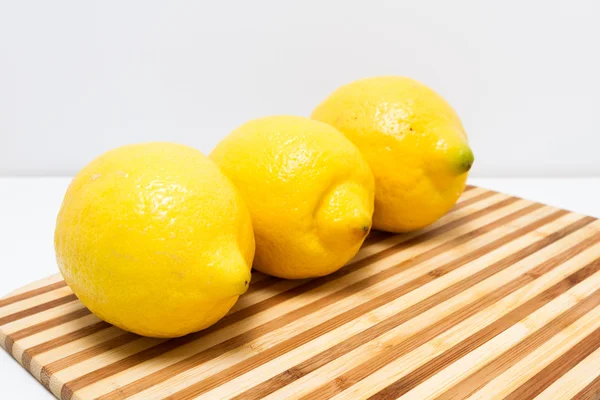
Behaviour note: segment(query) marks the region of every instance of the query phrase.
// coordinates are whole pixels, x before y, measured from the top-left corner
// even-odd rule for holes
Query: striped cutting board
[[[0,301],[0,342],[19,362],[60,399],[153,399],[232,398],[240,399],[323,398],[484,399],[600,399],[600,224],[596,219],[470,186],[454,209],[434,225],[412,234],[394,235],[374,232],[349,266],[330,276],[315,280],[285,281],[255,273],[250,290],[224,319],[206,331],[173,340],[149,339],[126,333],[99,320],[80,304],[58,275],[33,284]]]

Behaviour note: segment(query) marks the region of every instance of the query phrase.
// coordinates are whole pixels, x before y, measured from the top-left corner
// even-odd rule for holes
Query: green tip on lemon
[[[472,151],[469,146],[464,146],[461,150],[458,159],[459,159],[458,168],[460,174],[464,173],[469,172],[474,162],[474,155]]]

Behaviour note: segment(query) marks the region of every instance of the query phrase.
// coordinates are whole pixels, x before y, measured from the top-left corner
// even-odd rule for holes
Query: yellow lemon
[[[254,250],[254,240],[249,212],[237,190],[213,162],[197,150],[181,145],[166,143],[149,143],[121,147],[103,154],[80,171],[69,186],[57,219],[55,234],[55,248],[59,267],[65,280],[80,300],[97,316],[123,329],[142,335],[156,337],[175,337],[206,328],[224,316],[248,287]]]
[[[462,123],[454,110],[441,96],[421,83],[405,77],[388,76],[371,78],[355,81],[336,90],[313,111],[311,118],[330,124],[346,135],[362,152],[368,161],[376,180],[375,209],[373,220],[373,228],[395,232],[404,232],[421,228],[434,222],[447,212],[455,203],[464,189],[468,173],[474,160]]]
[[[368,165],[356,147],[333,127],[307,118],[287,116],[278,116],[253,120],[239,127],[218,144],[210,156],[237,186],[250,210],[256,239],[256,253],[254,268],[277,277],[296,279],[322,276],[336,271],[355,255],[370,229],[373,210],[374,180]]]

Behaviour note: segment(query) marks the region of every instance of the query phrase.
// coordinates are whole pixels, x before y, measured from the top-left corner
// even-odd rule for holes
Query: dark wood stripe
[[[16,341],[32,335],[52,328],[60,325],[83,317],[92,314],[87,308],[82,308],[77,310],[34,325],[28,327],[10,334],[10,337]]]
[[[380,231],[376,230],[372,230],[364,241],[362,246],[365,247],[394,236],[394,234],[387,232]]]
[[[52,374],[71,366],[79,363],[96,356],[129,343],[137,339],[140,339],[140,336],[125,331],[123,334],[74,354],[51,363],[43,367],[42,372],[42,384],[44,381],[48,382]]]
[[[595,379],[583,389],[574,396],[571,400],[600,400],[600,376]]]
[[[338,394],[394,360],[410,352],[449,329],[486,308],[536,279],[572,257],[575,248],[571,248],[555,256],[526,273],[452,314],[405,340],[383,350],[369,360],[357,366],[338,377],[333,381],[318,388],[305,398],[327,398]],[[600,262],[588,265],[517,308],[504,317],[503,321],[515,319],[515,322],[523,318],[564,292],[600,268]],[[576,246],[579,253],[600,240],[600,233]],[[404,392],[404,386],[394,385],[393,389],[399,392]]]
[[[268,275],[254,269],[252,269],[251,274],[251,283],[256,283],[263,279],[267,277]]]
[[[400,251],[437,236],[449,230],[496,210],[514,203],[518,199],[508,198],[489,207],[465,216],[394,246],[394,251],[388,249],[347,266],[333,274],[307,282],[255,305],[241,310],[224,318],[212,327],[192,335],[168,341],[155,348],[151,348],[65,384],[63,388],[66,394],[71,393],[106,377],[114,374],[197,339],[224,326],[251,315],[319,287],[368,265],[375,261],[395,254]],[[314,311],[341,300],[347,295],[375,284],[439,254],[473,237],[473,233],[469,232],[435,248],[418,255],[404,263],[391,267],[372,276],[351,285],[242,334],[230,339],[135,382],[134,393],[165,380],[184,370],[237,347],[248,341],[281,327]],[[480,233],[508,222],[511,214],[516,218],[541,206],[533,204],[480,228]],[[102,399],[117,398],[127,390],[123,386],[117,394],[111,392]]]
[[[88,315],[91,313],[86,307],[73,312],[36,324],[15,332],[7,336],[5,340],[6,348],[11,354],[14,342],[22,339],[37,333],[42,332],[51,328]]]
[[[266,276],[266,277],[255,283],[250,282],[250,286],[247,291],[246,294],[248,294],[262,290],[281,281],[282,279],[270,276]]]
[[[524,258],[561,239],[594,221],[593,218],[585,217],[569,225],[494,263],[464,280],[456,283],[384,321],[379,323],[356,335],[310,358],[237,396],[236,399],[260,399],[284,387],[362,345],[432,308],[505,269]],[[476,251],[449,262],[430,273],[430,277],[442,276],[504,244],[501,238]],[[510,234],[513,240],[539,227],[537,221]],[[549,216],[543,219],[549,223]]]
[[[463,399],[468,397],[496,377],[524,358],[534,350],[542,345],[552,337],[579,319],[600,304],[600,289],[595,292],[569,310],[567,310],[543,327],[533,333],[495,359],[491,361],[465,379],[436,398],[438,400],[459,399]]]
[[[600,327],[568,351],[551,363],[506,397],[507,400],[526,400],[534,398],[559,378],[600,347]]]
[[[0,307],[2,307],[42,294],[67,286],[64,281],[60,281],[55,283],[38,288],[22,293],[4,298],[0,300]]]
[[[464,193],[475,188],[475,186],[471,185],[466,185],[464,191],[463,189],[463,193]]]
[[[451,211],[455,211],[462,208],[466,207],[477,202],[490,197],[497,194],[496,192],[488,191],[487,191],[478,195],[466,200],[460,202],[455,205],[451,210]]]
[[[0,318],[0,326],[19,320],[32,315],[36,314],[67,303],[77,300],[76,296],[73,294],[72,294],[41,304],[35,306]]]
[[[441,370],[500,334],[518,322],[585,279],[600,270],[600,257],[593,262],[564,280],[505,315],[448,350],[385,388],[370,398],[374,400],[393,399],[403,395]],[[589,301],[585,301],[571,310],[578,317],[584,314],[598,304],[600,292],[595,292]],[[583,314],[577,314],[577,310],[582,307]]]
[[[25,350],[22,357],[22,362],[26,369],[29,369],[32,357],[33,357],[69,343],[82,338],[93,334],[113,326],[103,321],[100,321],[84,327],[75,331],[53,339],[32,347]]]

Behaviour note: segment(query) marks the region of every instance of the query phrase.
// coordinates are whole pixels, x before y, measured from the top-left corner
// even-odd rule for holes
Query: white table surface
[[[0,297],[19,287],[57,272],[54,260],[53,237],[55,218],[70,178],[0,178],[0,267],[3,272],[0,282]],[[484,187],[600,218],[600,178],[528,179],[490,178],[470,179],[471,184]],[[43,399],[55,398],[5,352],[0,349],[0,398]]]

